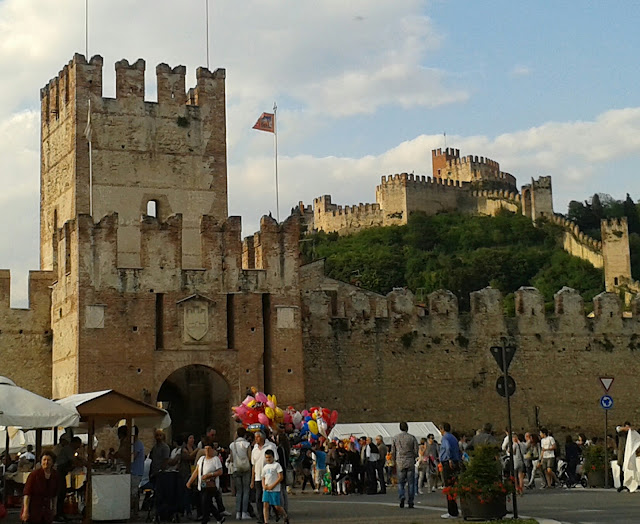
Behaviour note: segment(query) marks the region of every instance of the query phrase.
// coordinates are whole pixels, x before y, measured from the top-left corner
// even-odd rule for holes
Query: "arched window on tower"
[[[146,215],[150,217],[157,218],[158,218],[158,202],[155,200],[150,200],[147,202],[146,211]]]

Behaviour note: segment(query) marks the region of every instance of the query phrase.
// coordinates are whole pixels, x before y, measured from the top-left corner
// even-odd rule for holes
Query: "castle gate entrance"
[[[224,377],[210,367],[202,365],[188,365],[173,372],[163,383],[158,393],[157,399],[170,414],[172,421],[171,433],[174,438],[182,434],[194,434],[197,443],[209,426],[213,426],[217,432],[217,438],[221,445],[229,443],[231,435],[231,419],[230,388]]]

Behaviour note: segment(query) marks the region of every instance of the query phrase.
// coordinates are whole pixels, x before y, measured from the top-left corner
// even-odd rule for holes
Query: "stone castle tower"
[[[157,66],[158,103],[144,101],[144,61],[116,63],[116,99],[102,97],[102,58],[77,55],[42,91],[41,238],[41,267],[54,274],[51,298],[52,360],[52,396],[60,397],[76,393],[111,388],[150,402],[166,402],[180,431],[214,421],[224,435],[229,429],[229,406],[242,400],[248,386],[256,385],[278,395],[284,403],[301,402],[304,398],[298,276],[298,221],[292,218],[281,225],[264,216],[259,233],[242,243],[240,217],[228,217],[225,100],[225,70],[197,69],[197,87],[185,91],[185,67]],[[90,119],[91,155],[85,134]]]

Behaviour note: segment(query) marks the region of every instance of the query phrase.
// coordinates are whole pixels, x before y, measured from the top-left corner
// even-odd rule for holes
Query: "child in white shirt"
[[[275,513],[284,516],[284,524],[289,524],[289,519],[287,514],[281,504],[281,484],[283,480],[283,470],[281,465],[275,461],[274,452],[270,449],[265,450],[265,462],[262,473],[263,500],[263,514],[265,524],[268,524],[270,505],[274,507]]]

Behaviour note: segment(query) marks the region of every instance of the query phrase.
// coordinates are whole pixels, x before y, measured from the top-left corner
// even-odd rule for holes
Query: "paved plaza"
[[[444,521],[439,516],[446,511],[445,497],[440,491],[432,494],[418,495],[415,508],[411,510],[398,508],[395,489],[391,488],[386,495],[355,495],[336,497],[307,493],[290,496],[290,515],[292,523],[307,524],[317,523],[348,524],[380,523],[403,524],[419,523],[430,524]],[[614,490],[576,488],[576,489],[537,490],[529,492],[518,499],[520,517],[534,518],[545,524],[557,522],[572,524],[584,524],[631,523],[640,520],[640,493],[618,493]],[[10,511],[6,524],[19,524],[19,513],[15,509]],[[230,511],[234,509],[234,502],[232,497],[225,495],[225,504]],[[232,516],[226,522],[235,522]]]

